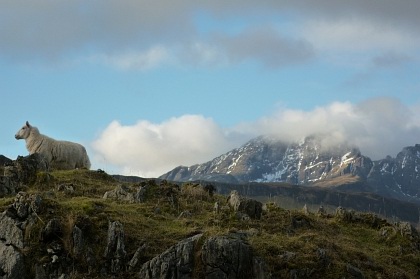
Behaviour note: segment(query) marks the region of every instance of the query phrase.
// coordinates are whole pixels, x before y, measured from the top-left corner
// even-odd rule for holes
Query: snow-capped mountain
[[[208,162],[188,167],[180,166],[162,176],[159,178],[176,181],[183,181],[202,180],[234,183],[245,182],[285,182],[297,185],[340,187],[354,190],[375,192],[390,197],[395,197],[400,199],[420,202],[420,145],[404,148],[395,158],[389,157],[382,160],[373,161],[368,157],[362,155],[358,148],[349,144],[339,144],[327,147],[323,143],[324,138],[317,136],[308,137],[299,142],[286,143],[270,137],[262,136],[250,141],[242,146],[224,154]]]

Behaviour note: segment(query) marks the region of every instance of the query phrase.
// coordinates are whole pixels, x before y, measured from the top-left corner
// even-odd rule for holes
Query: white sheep
[[[90,169],[91,164],[85,148],[80,144],[67,141],[58,141],[42,134],[40,134],[38,128],[30,125],[28,120],[25,125],[16,133],[15,137],[17,140],[21,139],[25,139],[26,143],[26,147],[30,154],[39,153],[43,158],[50,169],[56,169],[65,170],[79,168],[83,168]]]

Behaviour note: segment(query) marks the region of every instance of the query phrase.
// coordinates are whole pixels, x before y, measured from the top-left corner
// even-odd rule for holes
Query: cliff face
[[[373,162],[369,157],[362,155],[358,148],[347,144],[341,144],[326,147],[323,143],[323,138],[317,137],[308,137],[300,142],[287,143],[268,137],[258,137],[242,146],[205,163],[188,167],[181,166],[159,177],[163,179],[178,181],[204,180],[233,183],[250,182],[284,182],[296,185],[339,187],[346,185],[345,189],[352,189],[347,184],[363,182],[365,186],[363,190],[380,194],[386,196],[420,203],[420,145],[404,148],[395,158],[389,157]]]

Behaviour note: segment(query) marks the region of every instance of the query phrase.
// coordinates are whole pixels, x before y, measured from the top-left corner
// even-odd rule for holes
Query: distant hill
[[[394,158],[389,156],[381,160],[374,161],[362,154],[358,148],[347,143],[343,143],[328,147],[323,145],[325,138],[317,136],[307,137],[299,142],[287,143],[271,137],[261,136],[208,162],[188,167],[180,166],[159,177],[173,181],[186,181],[201,180],[232,183],[263,182],[285,182],[290,184],[334,188],[344,191],[371,192],[387,197],[416,203],[420,204],[420,145],[406,147]]]

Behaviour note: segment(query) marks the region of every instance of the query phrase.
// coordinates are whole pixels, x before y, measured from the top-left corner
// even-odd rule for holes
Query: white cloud
[[[123,174],[133,174],[145,176],[158,176],[166,172],[179,165],[190,165],[204,162],[213,158],[230,149],[235,147],[238,143],[233,137],[215,123],[212,119],[197,115],[186,115],[176,118],[172,118],[164,122],[157,124],[142,120],[133,125],[123,125],[116,121],[114,121],[103,131],[99,137],[93,144],[93,148],[96,152],[96,161],[116,166]]]
[[[297,140],[307,135],[316,134],[328,135],[325,143],[332,144],[345,141],[359,147],[364,155],[370,156],[374,159],[379,159],[389,155],[395,156],[405,146],[420,142],[420,120],[417,116],[420,112],[419,107],[407,107],[397,100],[392,98],[383,97],[368,100],[358,104],[354,104],[347,102],[336,102],[324,107],[319,107],[309,111],[283,109],[268,117],[263,118],[247,127],[261,134],[274,134],[285,140]]]
[[[403,147],[420,142],[420,106],[407,107],[394,98],[376,98],[357,104],[346,102],[335,102],[329,105],[308,111],[288,109],[281,109],[274,114],[260,119],[251,123],[242,123],[230,129],[225,129],[217,125],[212,119],[197,115],[186,115],[168,120],[158,124],[145,121],[140,121],[134,125],[123,125],[116,121],[110,123],[93,144],[93,148],[96,152],[95,158],[96,162],[103,161],[118,168],[119,173],[152,177],[160,175],[180,165],[190,166],[194,164],[206,162],[242,144],[253,137],[263,134],[277,135],[281,139],[288,141],[299,140],[308,135],[320,133],[329,136],[324,140],[326,145],[334,144],[345,141],[359,147],[364,155],[369,156],[373,159],[379,159],[389,155],[395,156]]]

